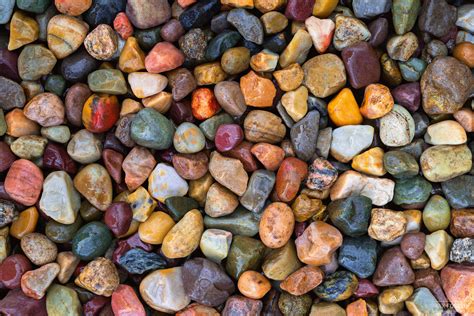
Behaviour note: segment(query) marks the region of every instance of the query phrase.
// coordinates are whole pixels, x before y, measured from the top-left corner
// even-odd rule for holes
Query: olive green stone
[[[245,47],[235,47],[230,49],[229,49],[222,55],[221,62],[222,69],[227,73],[231,75],[235,75],[240,73],[248,69],[250,61],[250,50]]]
[[[433,195],[428,201],[425,206],[422,213],[423,217],[423,222],[426,228],[431,232],[439,230],[444,230],[449,226],[450,222],[451,213],[450,212],[450,207],[446,199],[439,195]]]
[[[225,113],[221,113],[221,114],[216,115],[202,122],[199,126],[199,127],[207,139],[211,140],[213,141],[215,137],[217,129],[220,125],[233,123],[233,119],[232,118],[229,114]]]
[[[72,316],[78,316],[82,315],[82,306],[77,293],[72,289],[68,287],[56,284],[52,284],[49,288],[47,292],[46,301],[46,307],[48,316],[61,316],[65,315]]]
[[[59,96],[62,96],[65,91],[66,87],[66,80],[60,75],[55,74],[48,76],[45,82],[45,91],[47,91],[55,94]]]
[[[328,204],[327,211],[332,223],[346,235],[354,237],[363,235],[367,233],[371,213],[372,203],[370,198],[363,196],[350,196],[350,197],[333,201]]]
[[[235,279],[238,279],[242,273],[248,270],[258,270],[265,251],[265,247],[261,241],[245,236],[235,236],[233,239],[226,263],[226,272]]]
[[[127,93],[127,85],[124,77],[121,71],[117,69],[100,69],[93,72],[88,75],[88,84],[90,89],[94,92],[101,93],[105,93],[117,95],[121,95]]]
[[[225,216],[213,218],[214,217],[206,216],[204,218],[204,224],[206,228],[212,228],[225,230],[230,232],[235,235],[249,236],[253,236],[257,234],[259,230],[259,218],[256,217],[255,214],[239,206],[232,214]]]
[[[161,32],[161,27],[154,27],[156,28],[151,28],[142,30],[138,29],[135,30],[134,35],[139,43],[140,47],[146,51],[151,50],[155,44],[161,41],[160,30]]]
[[[387,171],[389,173],[396,178],[400,179],[409,178],[417,175],[419,171],[419,167],[417,162],[415,158],[410,154],[404,151],[394,150],[395,151],[390,151],[384,154],[383,160],[384,164],[384,167]]]
[[[209,61],[213,61],[219,58],[224,52],[230,48],[234,47],[239,41],[241,37],[239,33],[235,31],[224,31],[216,36],[208,43],[205,54],[205,58]]]
[[[112,243],[112,234],[109,229],[106,225],[100,222],[95,221],[87,224],[82,227],[77,233],[74,237],[72,241],[72,252],[82,260],[89,261],[104,254]]]
[[[79,211],[80,214],[82,219],[87,222],[93,221],[101,219],[104,212],[101,211],[92,205],[91,205],[89,201],[85,200],[83,200],[80,208]]]
[[[51,2],[51,0],[16,0],[16,4],[19,9],[30,12],[39,14],[44,12],[47,9]]]
[[[171,146],[175,129],[173,123],[167,118],[157,111],[151,108],[144,108],[137,113],[134,117],[131,124],[131,137],[138,145],[159,150],[167,149]]]
[[[456,209],[474,207],[474,195],[472,189],[474,186],[474,176],[468,175],[463,175],[447,181],[446,181],[441,184],[444,195],[447,199],[451,207]],[[470,190],[465,189],[470,187]]]
[[[193,209],[198,209],[199,205],[195,199],[187,197],[176,196],[165,199],[165,203],[169,212],[169,214],[176,223],[189,211]]]
[[[393,23],[395,31],[398,35],[402,35],[408,32],[412,29],[415,24],[418,14],[420,7],[420,0],[393,0],[392,7],[392,11]]]
[[[33,80],[31,81],[39,80],[43,76],[49,74],[53,69],[56,64],[57,60],[53,53],[48,49],[41,45],[26,45],[23,49],[18,58],[18,69],[20,77],[24,80]]]
[[[2,136],[6,133],[7,127],[4,115],[4,113],[3,109],[0,109],[0,136]]]
[[[265,258],[262,265],[262,269],[266,277],[270,278],[269,279],[282,281],[292,273],[299,269],[302,265],[297,256],[296,248],[294,243],[291,239],[286,245],[280,248],[275,249],[271,249],[267,256]]]
[[[46,224],[45,231],[46,236],[54,242],[57,243],[67,243],[71,241],[76,233],[82,225],[82,220],[80,216],[78,216],[73,224],[62,224],[55,221],[51,220]]]
[[[308,294],[297,296],[292,295],[286,292],[282,291],[278,301],[278,306],[281,312],[285,316],[304,316],[308,315],[312,305],[312,297]]]
[[[335,302],[344,300],[350,297],[358,287],[358,280],[355,274],[347,271],[338,271],[334,273],[327,276],[324,282],[317,287],[314,291],[318,297],[326,301]]]
[[[71,135],[69,127],[65,125],[57,125],[59,126],[43,127],[41,129],[41,135],[49,140],[60,143],[67,143],[69,140]]]
[[[472,153],[468,146],[464,144],[465,145],[458,145],[454,146],[450,145],[441,145],[433,146],[424,151],[420,158],[420,163],[424,177],[432,182],[443,182],[454,178],[458,176],[469,172],[472,167]]]
[[[31,160],[37,158],[42,157],[46,146],[48,142],[45,138],[40,136],[34,135],[29,135],[25,136],[22,136],[15,140],[11,145],[11,149],[14,154],[21,158],[27,159]]]
[[[430,195],[432,189],[432,185],[426,180],[420,176],[414,176],[416,177],[405,179],[401,179],[397,180],[395,185],[393,202],[398,205],[421,205],[425,203],[428,199]]]

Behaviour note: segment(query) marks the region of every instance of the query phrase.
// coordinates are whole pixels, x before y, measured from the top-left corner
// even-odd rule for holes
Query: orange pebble
[[[41,170],[31,161],[24,159],[19,159],[12,164],[6,176],[4,184],[5,190],[11,198],[17,202],[27,206],[35,205],[41,193],[43,182],[43,175]]]
[[[13,222],[11,226],[10,231],[11,236],[16,237],[14,238],[20,239],[26,234],[34,232],[37,224],[38,218],[38,212],[36,207],[30,207],[20,213],[18,218]]]
[[[456,45],[453,50],[453,57],[454,57],[471,68],[474,68],[474,44],[470,42],[463,42]]]
[[[349,316],[368,316],[367,306],[366,302],[362,299],[359,299],[347,305],[346,310],[346,315]]]
[[[245,296],[252,299],[260,299],[271,289],[271,285],[268,279],[263,275],[255,271],[245,271],[240,277],[238,281],[238,288],[241,293]]]
[[[18,137],[30,135],[35,135],[39,134],[40,130],[40,126],[35,122],[31,120],[26,117],[21,109],[14,109],[5,115],[5,119],[7,127],[7,134],[14,137]]]
[[[365,89],[364,95],[364,99],[362,105],[360,109],[360,113],[365,117],[369,119],[376,119],[381,117],[385,115],[391,111],[394,105],[394,100],[390,92],[389,88],[381,84],[369,84]]]
[[[119,12],[116,16],[113,22],[113,25],[115,30],[121,37],[121,38],[125,40],[133,34],[133,27],[127,16],[124,12]]]
[[[259,107],[270,107],[273,105],[273,101],[276,94],[276,89],[274,85],[271,80],[258,76],[254,71],[250,71],[249,73],[241,77],[240,82],[240,86],[245,99],[245,103],[250,106]]]
[[[331,120],[334,124],[338,126],[351,125],[357,125],[362,123],[363,119],[361,114],[357,103],[352,92],[349,88],[343,88],[338,94],[338,95],[331,100],[328,105],[328,110],[329,116]]]
[[[220,106],[216,99],[212,90],[208,88],[198,88],[193,92],[192,97],[192,103],[191,105],[192,109],[192,113],[195,118],[199,120],[204,120],[209,118],[213,116],[220,110]]]

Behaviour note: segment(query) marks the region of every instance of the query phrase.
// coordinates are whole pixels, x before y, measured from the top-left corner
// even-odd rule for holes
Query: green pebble
[[[40,14],[44,12],[47,9],[51,2],[51,0],[16,0],[16,4],[19,9],[33,13]]]
[[[208,216],[204,216],[204,224],[206,228],[212,228],[225,230],[230,232],[235,235],[249,236],[249,237],[253,236],[257,234],[259,230],[259,218],[253,213],[245,209],[240,205],[232,214],[225,216],[215,218]]]
[[[367,235],[355,238],[351,237],[345,237],[342,245],[339,251],[338,260],[339,264],[343,267],[357,275],[360,278],[368,278],[375,272],[377,260],[377,242],[369,237]]]
[[[62,96],[66,89],[66,80],[60,75],[55,74],[53,75],[48,76],[45,82],[45,91],[47,91],[55,94],[59,96]]]
[[[423,222],[426,228],[431,232],[448,228],[450,221],[451,214],[449,205],[446,199],[439,195],[433,195],[428,201],[425,206],[422,213],[423,217]]]
[[[188,197],[175,196],[175,197],[166,198],[165,203],[166,207],[168,208],[169,214],[176,223],[189,211],[193,209],[198,209],[199,205],[195,199]]]
[[[62,224],[55,221],[51,220],[46,224],[45,231],[46,236],[54,242],[57,243],[67,243],[71,241],[76,233],[82,225],[82,220],[80,216],[78,216],[73,224]]]
[[[215,137],[216,132],[219,126],[223,124],[229,124],[233,123],[233,120],[231,116],[227,113],[222,113],[214,116],[202,122],[199,126],[199,127],[207,139],[213,141]]]
[[[70,140],[71,135],[69,127],[65,125],[57,125],[59,126],[43,127],[41,129],[41,135],[49,140],[56,142],[65,144],[66,143]]]
[[[72,289],[68,287],[56,284],[52,284],[49,288],[47,292],[46,301],[46,307],[48,316],[61,316],[65,315],[72,316],[78,316],[82,315],[82,306],[78,296],[77,292]]]
[[[248,270],[258,270],[264,255],[265,247],[261,241],[249,237],[236,235],[233,239],[226,262],[226,272],[235,279],[238,279],[242,273]]]
[[[4,115],[4,113],[3,109],[0,109],[0,136],[2,136],[6,133],[7,127]]]
[[[161,41],[160,30],[161,32],[161,27],[154,27],[156,28],[151,28],[143,30],[137,30],[134,32],[134,36],[135,36],[141,48],[145,50],[146,51],[151,50],[155,44]]]
[[[397,180],[395,186],[393,202],[398,205],[421,205],[425,203],[428,199],[430,195],[432,189],[432,185],[426,180],[420,176],[414,176],[416,177],[405,179],[401,179]]]
[[[314,291],[317,296],[326,301],[335,302],[344,300],[350,297],[358,287],[358,280],[355,274],[347,271],[338,271],[334,273],[327,276],[324,282],[317,287]]]
[[[392,7],[392,11],[393,23],[395,31],[399,36],[405,34],[411,30],[415,24],[418,14],[420,7],[420,0],[393,0]]]
[[[419,166],[416,160],[413,156],[406,152],[397,150],[393,150],[395,151],[390,151],[384,154],[383,160],[384,164],[384,168],[393,176],[398,179],[410,178],[418,174],[419,170]]]
[[[292,273],[299,269],[302,265],[298,258],[295,244],[293,241],[289,241],[286,245],[280,248],[275,249],[271,249],[265,257],[262,266],[262,270],[267,278],[272,280],[276,280],[281,281],[285,279]]]
[[[104,255],[107,250],[111,244],[112,240],[112,234],[109,229],[106,225],[100,222],[95,221],[87,224],[82,227],[77,233],[74,237],[72,241],[72,252],[82,260],[89,261],[97,257]]]
[[[93,92],[120,95],[127,93],[127,85],[123,74],[120,70],[116,69],[101,69],[94,71],[88,75],[88,83],[89,87]]]
[[[144,108],[137,113],[133,119],[131,125],[131,137],[138,145],[159,150],[167,149],[171,146],[175,129],[173,123],[167,118],[157,111],[151,108]]]
[[[24,80],[29,80],[34,81],[39,80],[43,76],[49,74],[53,69],[56,64],[57,60],[53,53],[50,50],[43,46],[38,44],[31,44],[25,46],[22,50],[18,58],[18,68],[19,76]]]
[[[205,54],[205,58],[209,61],[213,61],[217,59],[228,49],[234,47],[238,43],[241,38],[240,34],[236,31],[224,31],[215,37],[208,43]]]
[[[370,198],[363,196],[353,196],[346,198],[337,200],[330,202],[327,208],[327,211],[332,223],[346,235],[354,237],[361,236],[367,233],[371,213],[372,203]]]
[[[427,66],[427,64],[424,60],[417,58],[410,58],[408,61],[404,62],[399,62],[399,66],[403,79],[409,82],[414,82],[419,81],[423,73]]]
[[[285,316],[304,316],[308,315],[312,305],[313,300],[309,294],[307,294],[296,296],[290,294],[286,292],[282,291],[278,301],[278,306],[281,312]]]

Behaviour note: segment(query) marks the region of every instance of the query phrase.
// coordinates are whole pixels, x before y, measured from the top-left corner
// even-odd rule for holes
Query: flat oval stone
[[[22,108],[24,105],[26,100],[24,91],[22,87],[14,81],[4,77],[0,76],[0,100],[1,108],[6,111],[10,110],[14,108]]]
[[[393,199],[393,202],[398,205],[411,205],[409,204],[421,205],[427,201],[430,195],[432,189],[432,185],[426,180],[420,176],[416,176],[408,179],[401,179],[396,181]]]
[[[238,159],[228,158],[223,156],[217,152],[212,152],[210,157],[209,170],[214,179],[221,184],[239,196],[243,195],[247,187],[248,180],[248,176],[246,172],[243,167],[242,163]]]
[[[441,183],[443,192],[450,205],[455,208],[463,208],[474,207],[474,199],[470,191],[464,189],[468,187],[472,187],[474,180],[474,176],[467,175],[463,175],[447,181]]]
[[[380,136],[381,140],[385,145],[395,147],[403,146],[409,144],[413,140],[415,131],[415,124],[413,118],[407,110],[399,105],[395,104],[391,112],[386,115],[380,119]]]
[[[28,136],[22,136],[17,139],[12,143],[10,147],[12,152],[18,157],[30,160],[41,157],[48,142],[48,140],[42,137],[34,135],[30,135]]]
[[[238,116],[242,115],[245,111],[247,107],[244,97],[240,88],[239,84],[233,81],[223,81],[216,84],[214,88],[214,93],[217,100],[223,109],[228,113],[233,116]]]
[[[127,87],[125,79],[121,71],[117,69],[100,69],[90,73],[88,76],[88,84],[91,91],[99,93],[104,93],[116,95],[119,95],[127,93]]]
[[[22,237],[20,242],[22,251],[28,258],[32,263],[38,266],[44,265],[54,261],[57,256],[57,247],[55,243],[54,243],[44,235],[40,233],[31,233]]]
[[[284,137],[286,133],[286,126],[282,123],[281,118],[270,112],[258,110],[254,110],[248,113],[244,121],[244,131],[246,140],[254,142],[267,142],[272,144],[280,142]]]
[[[65,110],[64,105],[61,99],[56,95],[52,93],[40,93],[31,99],[26,105],[23,111],[26,117],[35,122],[45,127],[59,125],[64,122]]]
[[[295,220],[291,208],[284,203],[279,202],[275,202],[266,207],[262,214],[259,226],[259,234],[260,238],[265,245],[270,248],[279,248],[285,245],[290,238],[293,231]]]
[[[112,201],[112,182],[106,169],[102,165],[96,164],[89,164],[77,173],[74,179],[74,185],[77,191],[83,195],[89,202],[97,208],[105,211]]]
[[[432,145],[458,145],[463,144],[467,141],[467,137],[466,132],[462,126],[458,122],[451,120],[446,120],[428,126],[426,133],[424,137],[425,142]]]
[[[174,148],[180,153],[187,154],[191,154],[196,153],[200,151],[204,148],[205,144],[205,137],[201,130],[194,124],[188,122],[184,122],[178,126],[174,134],[173,139]]]
[[[432,182],[443,182],[464,174],[470,171],[472,166],[472,153],[466,145],[459,145],[455,146],[445,145],[439,145],[431,147],[424,151],[420,158],[421,169],[425,178]]]
[[[261,45],[263,41],[264,34],[263,27],[259,19],[244,9],[240,8],[236,9],[232,9],[227,16],[227,21],[234,26],[243,37],[245,39],[254,43]]]
[[[41,76],[49,74],[52,70],[56,64],[57,60],[53,53],[48,49],[40,45],[34,44],[36,45],[31,44],[24,47],[20,54],[18,58],[18,68],[19,76],[24,80],[37,80],[41,78]]]
[[[208,170],[208,166],[209,158],[204,152],[200,152],[196,154],[177,154],[173,155],[172,162],[173,166],[180,177],[187,180],[198,180],[206,174]]]
[[[131,127],[131,137],[139,145],[155,149],[165,149],[170,147],[174,131],[174,128],[171,122],[161,114],[152,108],[146,108],[139,111],[133,119]]]
[[[72,250],[74,254],[82,260],[90,260],[103,255],[106,251],[110,245],[112,241],[112,235],[110,231],[106,225],[100,222],[95,221],[86,224],[77,232],[72,241]]]
[[[33,205],[37,202],[40,195],[43,182],[43,176],[42,172],[35,164],[28,160],[20,159],[12,163],[5,178],[4,184],[6,193],[15,201],[24,205],[29,206]]]
[[[77,292],[72,289],[68,287],[56,284],[54,284],[47,290],[46,303],[46,308],[49,315],[62,315],[66,314],[76,316],[82,315],[82,307],[80,302],[78,296]]]
[[[83,164],[93,163],[101,158],[102,150],[102,144],[98,138],[92,133],[85,129],[83,129],[75,133],[68,144],[67,148],[67,152],[71,158]]]
[[[246,236],[250,237],[256,235],[259,229],[259,219],[251,212],[245,209],[240,207],[235,210],[232,214],[222,217],[214,218],[207,216],[204,217],[204,223],[206,228],[220,229],[225,230],[237,235]]]
[[[415,158],[410,154],[406,152],[398,150],[394,150],[388,152],[384,154],[383,160],[384,168],[392,175],[396,178],[401,179],[413,177],[419,173],[419,167],[417,162]]]

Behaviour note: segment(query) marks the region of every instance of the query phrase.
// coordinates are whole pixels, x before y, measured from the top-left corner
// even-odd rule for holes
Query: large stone
[[[387,286],[404,285],[413,283],[415,279],[415,275],[408,261],[398,246],[385,251],[379,262],[376,270],[373,277],[373,281],[375,285],[380,286]]]
[[[312,58],[305,62],[302,67],[305,73],[303,84],[309,89],[311,93],[317,97],[324,98],[337,92],[346,85],[346,74],[343,62],[336,54],[324,54]]]
[[[457,312],[464,314],[472,313],[474,309],[474,302],[472,298],[474,294],[474,288],[472,285],[474,281],[474,266],[455,264],[448,264],[441,272],[441,280],[442,286],[447,297]]]
[[[466,145],[459,145],[455,146],[447,145],[440,145],[431,147],[424,151],[420,158],[421,169],[425,178],[432,182],[443,182],[469,172],[472,167],[472,153]]]
[[[447,1],[443,0],[428,0],[423,2],[423,4],[418,21],[418,26],[421,31],[429,33],[436,37],[442,37],[446,35],[454,25],[456,21],[457,13],[456,7],[448,5]]]
[[[242,164],[238,159],[228,158],[223,156],[217,152],[212,152],[211,154],[209,166],[209,171],[215,180],[236,194],[242,196],[245,192],[247,188],[248,179],[248,175],[244,169]]]
[[[369,125],[348,125],[337,128],[333,131],[330,150],[331,155],[341,162],[348,162],[355,156],[371,145],[374,134],[374,128]]]
[[[105,211],[112,201],[112,182],[110,176],[107,171],[102,165],[96,164],[90,164],[83,168],[74,178],[74,185],[77,191],[83,195],[89,202],[97,208]]]

